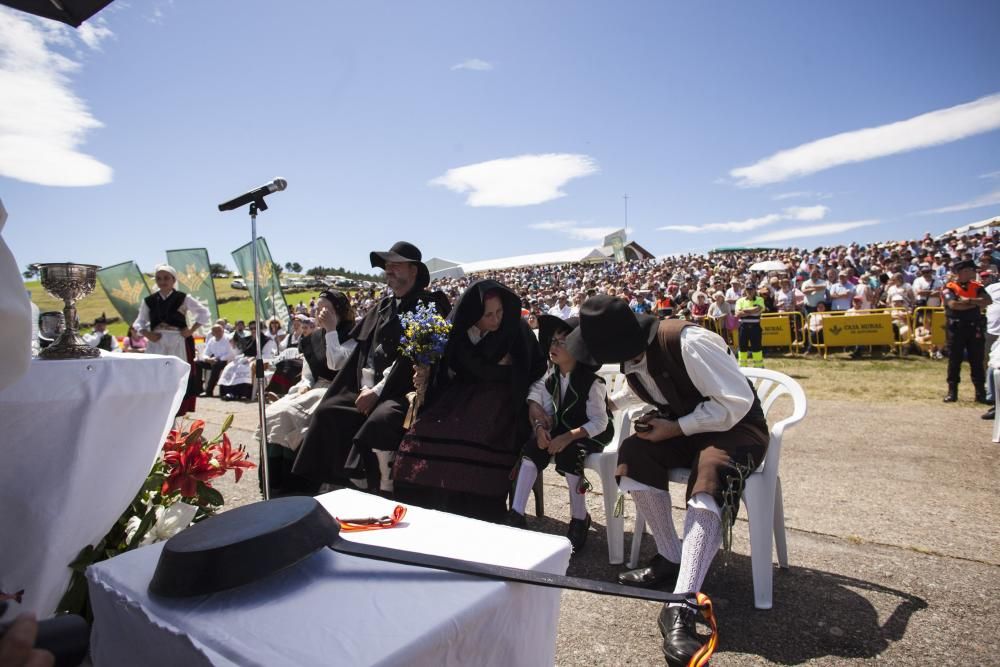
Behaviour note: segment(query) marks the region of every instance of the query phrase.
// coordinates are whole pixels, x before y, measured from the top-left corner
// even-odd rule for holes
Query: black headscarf
[[[445,352],[446,365],[462,380],[500,380],[509,376],[516,401],[523,402],[529,386],[545,372],[545,362],[535,336],[521,317],[520,298],[505,286],[493,280],[481,280],[470,285],[459,299],[451,313],[452,331]],[[504,311],[498,331],[486,333],[478,343],[473,346],[466,331],[484,315],[484,297],[494,293],[499,296]],[[511,366],[498,366],[498,362],[508,353],[512,356]]]

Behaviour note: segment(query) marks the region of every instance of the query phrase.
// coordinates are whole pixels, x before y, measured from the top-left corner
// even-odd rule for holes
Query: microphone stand
[[[266,426],[264,361],[262,357],[261,334],[262,323],[260,316],[260,294],[258,262],[256,221],[258,210],[263,211],[268,209],[265,200],[261,197],[250,203],[249,214],[251,219],[253,278],[253,295],[255,326],[256,350],[254,363],[255,380],[259,417],[259,463],[262,476],[262,491],[264,500],[270,500],[270,486],[269,463],[267,453],[267,433]]]

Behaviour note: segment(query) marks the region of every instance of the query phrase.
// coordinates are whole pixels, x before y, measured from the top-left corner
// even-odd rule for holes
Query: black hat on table
[[[430,282],[429,271],[427,267],[422,261],[422,253],[416,246],[408,242],[402,241],[396,243],[387,251],[371,251],[370,256],[371,267],[384,269],[387,262],[407,262],[417,264],[418,268],[418,275],[416,283],[416,287],[420,289],[427,286]]]
[[[576,359],[584,363],[595,365],[607,363],[619,363],[640,356],[655,338],[658,327],[658,319],[650,315],[634,313],[624,300],[606,295],[598,295],[585,301],[580,309],[579,326],[567,338],[567,348]]]

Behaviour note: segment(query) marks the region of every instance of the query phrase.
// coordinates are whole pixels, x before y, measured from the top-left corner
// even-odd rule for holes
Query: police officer
[[[971,376],[975,391],[975,402],[986,404],[984,355],[985,349],[985,322],[983,314],[985,307],[991,304],[992,300],[982,285],[974,280],[976,264],[971,260],[963,260],[953,265],[952,270],[958,279],[947,283],[943,291],[950,345],[947,380],[948,392],[944,402],[956,402],[962,362],[967,353],[971,369]]]

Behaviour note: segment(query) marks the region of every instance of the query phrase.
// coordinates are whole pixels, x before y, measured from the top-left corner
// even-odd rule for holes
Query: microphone
[[[256,201],[263,204],[263,197],[274,192],[286,190],[287,182],[284,178],[275,178],[274,180],[246,193],[240,195],[228,201],[218,205],[219,211],[225,211],[232,210],[249,203]]]

